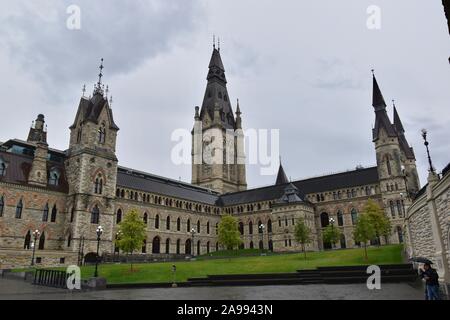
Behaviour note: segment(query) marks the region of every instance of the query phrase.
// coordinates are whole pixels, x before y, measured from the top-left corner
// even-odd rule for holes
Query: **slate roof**
[[[360,186],[370,184],[374,184],[379,182],[377,167],[368,167],[370,168],[361,169],[335,174],[319,177],[295,181],[291,183],[299,190],[299,196],[304,199],[305,195],[315,193]],[[282,184],[280,185],[270,186],[222,195],[220,198],[220,204],[227,206],[239,204],[255,202],[271,200],[276,200],[282,197],[286,187],[289,184]]]
[[[87,121],[92,121],[96,123],[98,122],[98,118],[100,115],[103,108],[107,108],[107,111],[111,120],[111,129],[119,130],[118,126],[114,123],[113,114],[109,106],[108,100],[104,98],[103,95],[98,92],[93,95],[92,99],[87,99],[86,97],[82,97],[79,104],[78,113],[76,119],[80,118],[82,122]],[[77,125],[75,123],[69,128],[73,128]]]
[[[378,139],[379,132],[381,128],[385,129],[389,137],[397,137],[397,132],[391,122],[387,114],[386,109],[386,104],[374,74],[373,79],[373,99],[372,106],[374,107],[376,116],[375,122],[375,126],[373,130],[373,139],[374,141]]]
[[[200,202],[211,205],[215,205],[219,198],[219,194],[213,191],[187,183],[178,181],[123,167],[118,167],[117,186],[145,191],[162,195],[166,195],[182,199]]]

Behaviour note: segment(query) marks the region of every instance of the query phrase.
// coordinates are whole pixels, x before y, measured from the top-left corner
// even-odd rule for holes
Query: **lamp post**
[[[261,244],[260,248],[261,252],[262,253],[264,246],[263,244],[264,234],[265,225],[261,223],[259,226],[259,228],[260,232],[259,232],[261,236]]]
[[[40,234],[39,230],[35,230],[33,233],[33,237],[34,241],[32,245],[33,247],[32,257],[31,262],[31,266],[34,266],[35,262],[34,263],[35,257],[36,243],[38,238],[40,237]]]
[[[192,247],[191,245],[192,252],[192,256],[195,256],[195,247],[194,242],[195,244],[194,240],[196,232],[194,228],[191,229],[192,243]]]
[[[333,232],[334,235],[334,226],[335,220],[332,216],[330,219],[329,217],[329,222],[332,228]],[[331,244],[333,249],[335,247],[335,243],[333,242]]]
[[[426,148],[427,152],[428,159],[429,165],[429,169],[430,173],[435,173],[435,170],[433,166],[429,150],[429,142],[427,140],[427,131],[426,129],[422,129],[422,136],[424,140],[424,144]]]
[[[103,232],[103,230],[102,226],[98,226],[96,231],[97,237],[97,250],[96,261],[94,277],[97,278],[98,276],[98,271],[99,253],[99,249],[101,236]]]

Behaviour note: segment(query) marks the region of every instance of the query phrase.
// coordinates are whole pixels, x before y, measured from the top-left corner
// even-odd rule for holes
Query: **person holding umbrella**
[[[426,281],[426,299],[429,300],[440,300],[439,291],[439,276],[437,272],[434,268],[431,267],[431,263],[426,262],[423,267],[420,271],[420,277]]]

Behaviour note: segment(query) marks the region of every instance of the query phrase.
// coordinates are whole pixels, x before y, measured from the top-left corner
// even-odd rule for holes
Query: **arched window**
[[[177,231],[181,231],[181,220],[179,217],[177,220]]]
[[[31,231],[28,231],[25,237],[24,245],[24,249],[30,249],[31,245]]]
[[[95,180],[94,191],[95,194],[102,194],[103,188],[103,179],[101,175],[99,174]]]
[[[208,241],[206,246],[207,252],[208,255],[210,252],[210,242]]]
[[[0,217],[2,217],[4,212],[4,197],[2,196],[0,196]]]
[[[390,156],[388,155],[386,155],[386,166],[388,174],[388,175],[392,175],[392,170],[390,160]]]
[[[268,243],[269,251],[273,252],[273,241],[271,240],[270,239]]]
[[[157,236],[153,239],[152,244],[152,253],[155,254],[159,254],[160,252],[160,238]]]
[[[208,220],[207,225],[207,234],[210,234],[210,223]]]
[[[44,250],[45,246],[45,232],[42,232],[42,233],[39,240],[38,250]]]
[[[402,228],[399,226],[397,226],[396,229],[399,241],[399,243],[403,243],[404,239],[403,241],[403,235]]]
[[[402,217],[403,215],[403,211],[402,204],[400,200],[398,200],[396,201],[397,207],[397,211],[399,215],[399,217]]]
[[[100,211],[97,205],[95,205],[92,210],[91,213],[91,224],[99,224],[100,212]]]
[[[187,255],[191,255],[192,249],[192,244],[191,239],[187,239],[185,243],[185,254]]]
[[[342,211],[339,210],[337,213],[338,226],[343,226],[344,224],[343,214]]]
[[[254,244],[252,240],[249,245],[250,249],[254,249]]]
[[[244,226],[243,222],[239,222],[239,231],[241,235],[244,235]]]
[[[155,223],[154,225],[155,229],[159,229],[159,218],[160,220],[158,213],[155,217]]]
[[[190,219],[188,219],[186,225],[186,230],[187,232],[191,232]]]
[[[98,130],[98,141],[100,144],[104,144],[106,140],[106,132],[105,123],[102,123],[101,127]]]
[[[258,233],[261,234],[263,233],[263,225],[260,219],[258,222]]]
[[[356,209],[354,207],[351,211],[351,217],[353,226],[354,225],[356,225],[358,217],[358,214]]]
[[[201,253],[201,242],[199,239],[197,242],[197,255],[200,255]]]
[[[171,226],[171,221],[170,216],[167,216],[166,221],[166,230],[170,230]]]
[[[252,235],[253,233],[253,224],[251,220],[249,223],[249,234]]]
[[[145,239],[144,238],[143,243],[142,250],[140,251],[144,254],[147,253],[147,240]]]
[[[67,247],[70,247],[71,246],[72,236],[70,233],[67,240]]]
[[[267,223],[267,225],[268,233],[272,233],[272,221],[269,219]]]
[[[49,209],[48,203],[47,203],[44,208],[43,213],[42,220],[43,222],[47,222],[48,221]]]
[[[180,250],[181,240],[179,239],[177,239],[176,246],[176,254],[180,254]]]
[[[48,184],[54,186],[58,186],[59,184],[60,173],[59,170],[55,169],[52,169],[49,174]]]
[[[17,219],[21,219],[22,215],[23,205],[22,199],[20,200],[19,201],[19,202],[16,207],[15,218]]]
[[[166,248],[165,253],[168,254],[170,253],[170,239],[168,239],[170,238],[166,239]]]
[[[322,212],[320,216],[321,222],[321,227],[324,228],[328,226],[329,224],[329,217],[328,213],[324,212],[323,213]]]
[[[391,215],[394,219],[395,215],[395,209],[394,202],[392,200],[389,202],[390,206]]]
[[[56,205],[54,205],[52,209],[51,216],[51,222],[56,222],[57,210]]]
[[[117,224],[121,223],[122,219],[122,210],[120,209],[118,209],[116,216],[116,224]]]
[[[200,220],[198,220],[197,225],[197,233],[200,234],[201,230],[201,224]]]

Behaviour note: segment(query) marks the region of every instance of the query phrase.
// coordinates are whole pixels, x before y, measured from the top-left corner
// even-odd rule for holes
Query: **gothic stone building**
[[[321,231],[333,217],[343,234],[337,248],[350,248],[358,245],[352,238],[353,226],[369,197],[378,202],[392,220],[393,228],[389,243],[402,242],[405,207],[409,206],[409,195],[420,190],[414,154],[405,137],[402,124],[394,105],[393,123],[389,120],[384,99],[373,76],[373,106],[375,113],[375,125],[373,135],[377,166],[303,180],[289,182],[281,165],[274,185],[247,190],[245,165],[238,161],[225,165],[212,165],[202,162],[192,165],[192,183],[186,183],[120,166],[116,155],[116,140],[119,130],[103,88],[100,77],[92,96],[82,96],[71,127],[68,150],[53,150],[47,143],[47,133],[44,116],[39,114],[25,141],[13,139],[0,144],[0,268],[29,265],[31,258],[31,251],[34,244],[36,249],[36,262],[42,265],[77,264],[80,248],[85,254],[96,251],[96,229],[100,224],[104,230],[100,244],[101,255],[116,252],[114,241],[119,223],[130,209],[138,208],[147,226],[147,237],[141,252],[149,254],[205,254],[219,249],[217,238],[217,226],[223,214],[233,214],[238,220],[244,248],[264,248],[279,252],[300,250],[300,246],[294,240],[293,231],[296,223],[301,217],[313,231],[313,240],[307,250],[321,250],[330,247],[321,241]],[[223,132],[242,128],[241,112],[238,104],[234,115],[228,92],[224,68],[219,50],[214,47],[207,77],[207,85],[202,107],[195,110],[195,126],[200,126],[205,130],[213,127]],[[244,158],[243,150],[236,149],[232,157],[236,160]],[[193,142],[192,158],[200,156]],[[40,236],[34,241],[33,230],[39,230]]]

